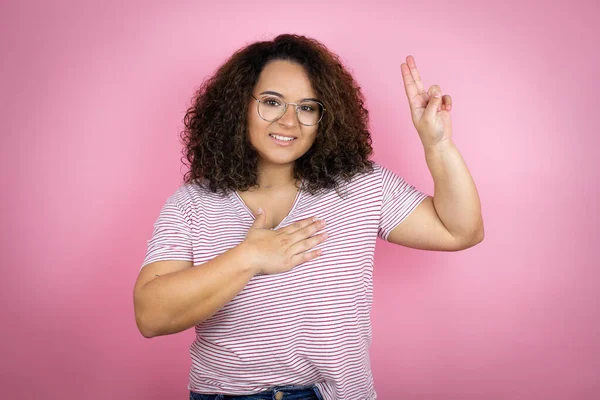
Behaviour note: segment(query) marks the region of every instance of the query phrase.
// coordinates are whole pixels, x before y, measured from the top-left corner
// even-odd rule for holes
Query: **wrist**
[[[260,271],[254,260],[254,257],[251,256],[251,250],[245,240],[239,244],[232,249],[235,254],[236,265],[245,273],[248,273],[253,275],[257,275]]]
[[[445,139],[441,140],[434,144],[430,145],[425,145],[424,148],[425,153],[437,153],[446,151],[454,147],[455,147],[455,145],[451,138],[447,138],[449,139]]]
[[[439,157],[439,156],[453,151],[456,147],[454,143],[451,139],[445,139],[433,145],[424,146],[424,150],[426,159]]]

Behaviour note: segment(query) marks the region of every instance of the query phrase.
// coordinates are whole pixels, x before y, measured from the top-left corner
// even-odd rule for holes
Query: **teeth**
[[[294,140],[294,138],[289,138],[276,135],[271,134],[271,136],[279,140],[288,141]]]

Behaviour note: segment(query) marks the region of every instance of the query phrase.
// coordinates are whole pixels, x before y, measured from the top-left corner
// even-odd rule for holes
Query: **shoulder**
[[[176,189],[169,197],[168,201],[178,206],[183,211],[188,213],[194,210],[198,210],[204,206],[214,204],[221,204],[225,197],[224,195],[211,192],[209,188],[205,185],[197,183],[184,183],[179,186]]]
[[[335,189],[330,189],[331,192],[337,192],[339,196],[345,199],[356,197],[371,198],[378,193],[380,193],[382,188],[382,177],[383,167],[378,163],[371,161],[371,168],[359,172],[355,172],[350,178],[342,178],[340,175],[336,176],[337,185]]]
[[[374,165],[374,170],[373,174],[377,175],[378,178],[383,179],[390,176],[391,175],[399,175],[392,170],[392,169],[387,167],[382,164],[374,162],[373,167]]]
[[[386,190],[394,186],[407,184],[403,176],[396,172],[392,169],[380,164],[377,164],[375,172],[383,187],[385,191]]]
[[[202,189],[198,185],[186,183],[183,183],[175,189],[175,190],[169,197],[169,201],[181,206],[190,202],[196,198],[202,197]]]
[[[379,163],[372,161],[372,169],[367,171],[361,172],[358,173],[351,178],[350,185],[358,188],[365,187],[365,185],[370,186],[374,184],[378,186],[382,184],[383,179],[386,172],[390,172],[384,166]]]
[[[374,177],[380,178],[383,172],[386,168],[379,163],[372,160],[370,160],[372,169],[359,172],[355,172],[352,176],[350,180],[353,181],[359,181],[365,179],[371,179]],[[340,178],[340,182],[342,181]]]

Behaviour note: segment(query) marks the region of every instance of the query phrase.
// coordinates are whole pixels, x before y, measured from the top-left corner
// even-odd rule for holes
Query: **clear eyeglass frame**
[[[286,102],[282,100],[284,104],[284,110],[281,115],[277,118],[273,120],[269,120],[260,115],[259,108],[261,101],[261,99],[256,98],[252,93],[251,95],[256,101],[257,106],[256,110],[260,118],[268,122],[272,122],[276,121],[286,114],[288,105],[291,104],[295,106],[296,117],[300,123],[305,126],[313,126],[318,125],[321,121],[326,111],[326,109],[322,103],[317,101],[313,101],[320,105],[322,111],[321,115],[319,119],[316,123],[312,124],[305,124],[301,122],[298,114],[300,105],[296,103],[292,102]]]

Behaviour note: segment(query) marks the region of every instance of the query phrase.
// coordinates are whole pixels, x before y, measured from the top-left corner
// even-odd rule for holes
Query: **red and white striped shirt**
[[[300,190],[289,213],[276,229],[312,216],[317,216],[325,220],[328,238],[312,249],[323,248],[323,254],[284,273],[254,276],[242,291],[213,316],[195,327],[196,338],[190,347],[191,365],[188,389],[195,392],[240,395],[261,392],[274,386],[293,385],[317,385],[325,400],[342,399],[376,399],[368,352],[372,336],[370,316],[373,294],[372,277],[376,237],[388,240],[388,234],[416,208],[427,196],[391,170],[376,163],[374,172],[357,175],[341,188],[341,197],[332,189],[312,195]],[[166,201],[155,223],[152,237],[147,243],[147,252],[142,266],[160,260],[190,260],[196,268],[242,242],[254,220],[252,212],[235,191],[223,196],[197,184],[183,184]]]

